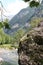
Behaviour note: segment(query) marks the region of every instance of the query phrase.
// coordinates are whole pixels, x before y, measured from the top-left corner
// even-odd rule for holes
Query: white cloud
[[[27,7],[29,5],[26,3],[24,1],[16,0],[15,2],[10,3],[9,5],[7,6],[7,10],[9,13],[7,13],[7,15],[14,15],[17,14],[20,10]],[[5,14],[6,14],[6,13]]]

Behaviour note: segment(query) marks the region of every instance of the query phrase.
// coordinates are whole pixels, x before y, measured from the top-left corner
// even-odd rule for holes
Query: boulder
[[[18,61],[19,65],[43,65],[43,30],[42,32],[43,28],[43,27],[41,28],[39,29],[41,30],[36,31],[38,30],[34,28],[34,29],[29,32],[29,35],[28,33],[26,38],[27,39],[25,39],[22,41],[20,41],[18,51],[18,57],[19,55]],[[39,28],[38,26],[37,28]]]

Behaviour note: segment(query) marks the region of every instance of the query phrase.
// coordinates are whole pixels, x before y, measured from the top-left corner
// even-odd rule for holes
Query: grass
[[[18,46],[10,44],[2,44],[4,45],[0,45],[0,48],[10,49],[14,49],[15,47],[15,49],[19,47]]]
[[[12,49],[14,48],[10,46],[12,45],[10,44],[2,44],[4,45],[0,45],[0,48]]]

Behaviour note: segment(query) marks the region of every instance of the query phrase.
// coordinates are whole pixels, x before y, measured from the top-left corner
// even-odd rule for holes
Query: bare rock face
[[[19,58],[18,61],[19,65],[43,65],[43,34],[42,36],[43,31],[42,30],[40,31],[41,30],[37,31],[37,29],[35,32],[35,28],[33,32],[32,30],[28,35],[27,33],[27,39],[26,39],[22,41],[20,41],[18,51]],[[41,33],[41,31],[42,31],[42,32]]]

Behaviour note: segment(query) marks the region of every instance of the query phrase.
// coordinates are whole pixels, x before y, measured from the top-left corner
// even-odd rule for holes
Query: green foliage
[[[30,3],[30,7],[35,7],[33,6],[37,7],[39,4],[39,2],[31,1]]]
[[[35,2],[35,5],[36,7],[39,6],[39,2]]]
[[[6,29],[10,29],[10,27],[8,23],[8,19],[6,19],[2,22],[0,22],[0,29],[4,27]]]
[[[0,29],[3,28],[3,24],[4,23],[0,22]]]
[[[32,28],[36,27],[43,19],[43,18],[37,18],[39,17],[32,19],[30,23]]]
[[[23,1],[27,2],[31,0],[23,0]]]
[[[4,33],[3,29],[0,29],[0,45],[7,44],[12,44],[13,40],[12,39],[13,37],[9,35],[8,35],[5,33]]]
[[[22,29],[17,31],[14,35],[15,36],[10,36],[4,33],[3,29],[0,29],[0,47],[9,48],[15,47],[13,48],[18,48],[18,44],[23,35],[24,35],[25,31]]]
[[[5,28],[6,30],[6,28],[9,29],[10,29],[10,27],[8,23],[8,19],[5,19],[3,23],[3,24]]]
[[[10,29],[10,27],[8,23],[9,22],[5,22],[3,23],[5,27],[6,30],[6,28],[9,29]]]
[[[35,3],[35,1],[31,1],[33,2],[30,2],[30,6],[33,7],[34,7]]]
[[[31,0],[33,1],[30,0],[24,0],[22,1],[29,2],[30,1],[30,7],[34,7],[34,6],[36,7],[41,3],[36,0]]]
[[[19,44],[20,39],[21,39],[25,32],[22,28],[21,30],[19,30],[15,33],[14,38],[15,42],[18,42]]]

